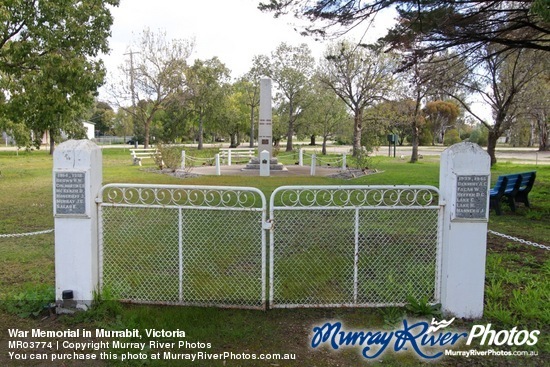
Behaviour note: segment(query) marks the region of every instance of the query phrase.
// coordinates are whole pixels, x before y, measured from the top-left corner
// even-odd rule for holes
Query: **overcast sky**
[[[254,55],[269,55],[282,41],[295,46],[307,42],[316,58],[320,57],[328,42],[315,41],[312,37],[301,36],[294,28],[299,27],[298,21],[292,17],[275,19],[271,13],[260,12],[257,8],[259,0],[120,0],[120,6],[112,9],[114,20],[110,42],[111,53],[102,57],[105,63],[109,77],[116,78],[117,67],[123,63],[133,39],[138,39],[143,29],[148,28],[154,31],[162,30],[166,32],[169,39],[195,39],[195,48],[190,61],[197,58],[207,59],[217,56],[232,72],[232,77],[237,78],[249,70]],[[376,22],[368,26],[363,24],[345,37],[356,41],[373,42],[385,34],[386,29],[394,24],[395,14],[390,11],[377,16]],[[100,91],[100,99],[110,99],[103,87]],[[476,105],[475,110],[485,109],[480,105]]]
[[[207,59],[217,56],[231,71],[234,78],[241,76],[249,70],[254,55],[269,55],[282,41],[294,45],[307,43],[313,51],[315,57],[320,57],[327,44],[315,41],[310,37],[301,36],[294,28],[298,25],[293,17],[275,19],[271,13],[260,12],[257,7],[260,0],[210,0],[206,1],[188,0],[121,0],[119,7],[113,9],[114,23],[112,27],[112,36],[109,41],[111,53],[102,57],[109,73],[116,72],[118,67],[123,61],[132,39],[138,39],[143,29],[148,28],[153,31],[164,30],[170,39],[195,39],[195,51],[191,58]],[[383,34],[392,16],[382,23],[384,27],[370,28],[365,39],[375,40]],[[357,39],[361,37],[365,30],[361,30],[353,37]]]

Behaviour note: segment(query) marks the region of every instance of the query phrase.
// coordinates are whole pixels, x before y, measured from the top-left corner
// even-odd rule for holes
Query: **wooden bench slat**
[[[503,197],[506,199],[512,211],[515,212],[516,202],[523,202],[527,207],[531,207],[528,198],[528,194],[531,190],[535,180],[536,174],[535,170],[530,172],[527,172],[515,174],[503,175],[499,176],[494,186],[490,191],[490,207],[494,208],[497,215],[501,215],[500,202]]]
[[[130,149],[130,153],[133,160],[133,164],[141,166],[142,160],[142,159],[147,158],[155,159],[160,153],[156,148],[143,148],[141,149],[137,148],[133,148],[135,149]]]

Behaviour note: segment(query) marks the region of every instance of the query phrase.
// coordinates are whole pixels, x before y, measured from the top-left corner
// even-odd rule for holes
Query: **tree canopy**
[[[113,20],[109,7],[118,5],[119,0],[109,0],[100,2],[93,0],[67,0],[63,1],[51,0],[5,0],[0,8],[0,90],[3,98],[0,104],[0,116],[4,122],[5,127],[16,124],[28,131],[34,131],[36,137],[41,137],[42,132],[50,131],[51,136],[57,135],[60,129],[68,133],[79,128],[75,122],[77,115],[91,105],[97,89],[102,83],[105,74],[102,61],[96,58],[101,52],[105,53],[109,52],[107,40]]]
[[[276,17],[287,12],[312,22],[303,32],[307,34],[326,35],[335,31],[346,32],[362,23],[371,19],[383,10],[393,8],[397,10],[399,18],[395,26],[389,30],[385,40],[396,48],[409,48],[413,45],[419,46],[423,53],[437,53],[456,46],[476,47],[490,43],[500,44],[499,53],[512,49],[525,48],[550,51],[550,13],[546,0],[504,1],[485,1],[481,0],[463,1],[421,0],[414,1],[392,0],[270,0],[259,3],[260,10],[275,12]]]

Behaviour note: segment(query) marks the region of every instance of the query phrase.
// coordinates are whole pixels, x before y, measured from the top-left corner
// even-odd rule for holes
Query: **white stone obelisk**
[[[267,78],[262,78],[260,81],[260,95],[259,118],[258,141],[258,158],[261,152],[265,151],[269,151],[269,157],[272,158],[272,108],[271,79]]]

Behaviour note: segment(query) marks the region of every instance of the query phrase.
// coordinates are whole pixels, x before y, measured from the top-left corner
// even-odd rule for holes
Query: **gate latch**
[[[270,219],[264,222],[263,223],[263,229],[266,230],[272,230],[274,227],[274,222]]]

